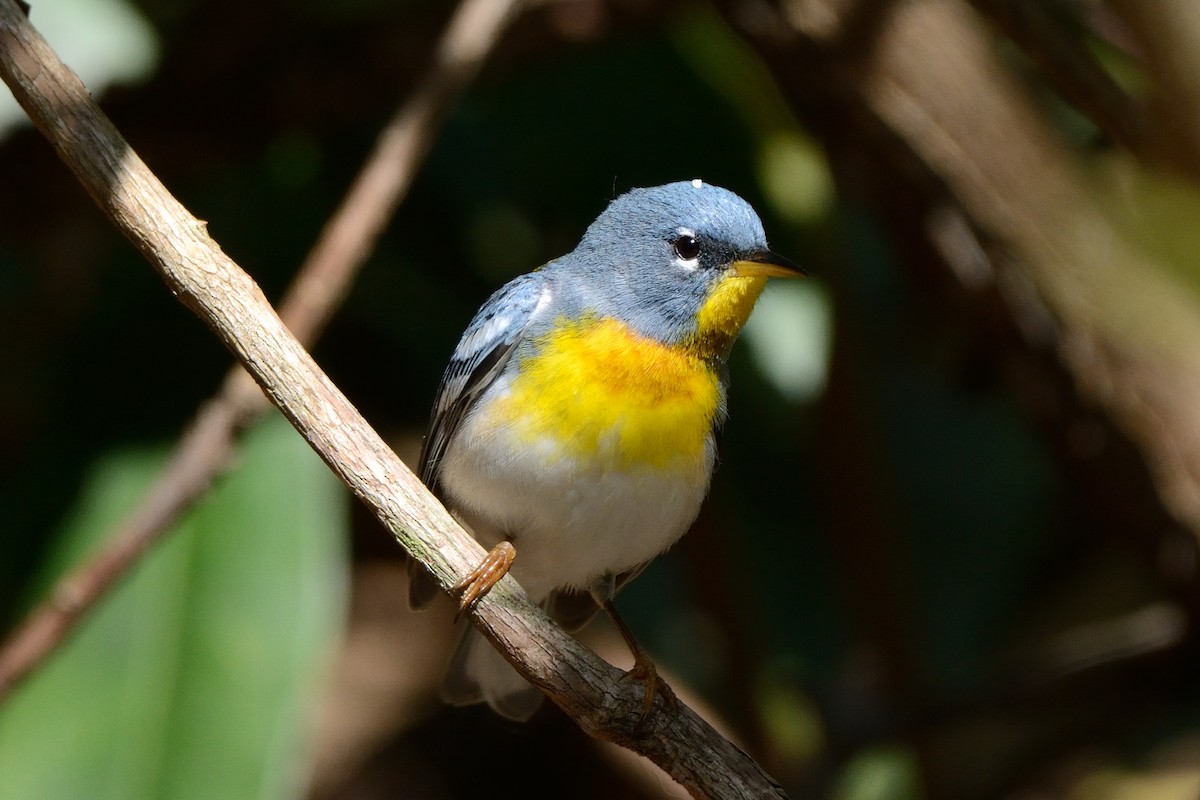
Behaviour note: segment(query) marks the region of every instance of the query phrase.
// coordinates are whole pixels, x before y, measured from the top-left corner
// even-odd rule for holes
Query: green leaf
[[[303,790],[306,744],[322,677],[341,626],[346,589],[346,495],[332,475],[278,415],[248,434],[239,467],[145,559],[60,652],[0,709],[0,798],[121,798],[277,798],[298,796]],[[60,535],[48,578],[98,545],[99,540],[138,499],[163,460],[161,451],[127,450],[99,460]]]

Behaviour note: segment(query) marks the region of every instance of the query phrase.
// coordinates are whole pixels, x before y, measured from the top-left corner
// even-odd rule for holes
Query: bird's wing
[[[486,301],[464,333],[452,356],[438,389],[420,459],[420,478],[431,490],[440,495],[438,469],[449,442],[476,400],[498,376],[531,323],[547,306],[550,296],[547,272],[541,270],[518,277],[505,285]]]
[[[550,289],[546,272],[539,271],[518,277],[500,289],[486,301],[465,331],[451,358],[438,389],[420,459],[420,478],[437,496],[442,497],[439,475],[439,466],[449,443],[474,403],[498,376],[530,325],[545,308],[550,298]],[[415,558],[409,561],[409,604],[414,609],[424,608],[436,595],[438,588],[432,577]]]

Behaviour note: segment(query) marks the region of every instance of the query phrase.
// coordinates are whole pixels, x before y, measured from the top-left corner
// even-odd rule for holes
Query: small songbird
[[[792,277],[806,274],[799,266],[769,251],[760,217],[747,202],[728,190],[695,180],[630,191],[609,203],[572,252],[508,283],[485,302],[458,343],[439,387],[421,457],[421,478],[491,552],[481,565],[458,586],[461,610],[471,607],[507,572],[569,629],[578,629],[601,607],[611,615],[635,656],[634,674],[645,682],[647,708],[665,685],[612,606],[615,592],[684,534],[695,519],[708,488],[715,461],[715,431],[726,418],[727,354],[770,276]],[[442,697],[456,706],[485,701],[502,716],[524,721],[536,711],[542,698],[473,627],[467,626],[443,684]],[[436,594],[436,585],[423,569],[411,570],[410,604],[421,608]]]

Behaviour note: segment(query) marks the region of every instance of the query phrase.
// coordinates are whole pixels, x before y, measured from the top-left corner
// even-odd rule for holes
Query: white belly
[[[507,537],[512,539],[518,554],[511,573],[538,602],[556,588],[586,589],[599,577],[635,568],[667,549],[685,533],[697,514],[708,487],[716,449],[710,434],[702,463],[685,471],[640,466],[619,470],[601,469],[561,455],[552,445],[514,441],[505,431],[479,422],[473,415],[467,418],[443,458],[440,475],[452,508],[459,512],[485,547]]]

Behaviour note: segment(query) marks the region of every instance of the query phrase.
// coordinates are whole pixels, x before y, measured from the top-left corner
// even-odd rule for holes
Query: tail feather
[[[467,625],[448,668],[441,689],[441,697],[449,704],[459,706],[485,702],[497,713],[509,719],[520,722],[528,720],[542,704],[543,694],[519,675],[497,650],[474,628]]]
[[[430,572],[415,558],[408,556],[406,560],[409,580],[408,589],[409,608],[413,610],[421,610],[427,607],[442,591]]]

